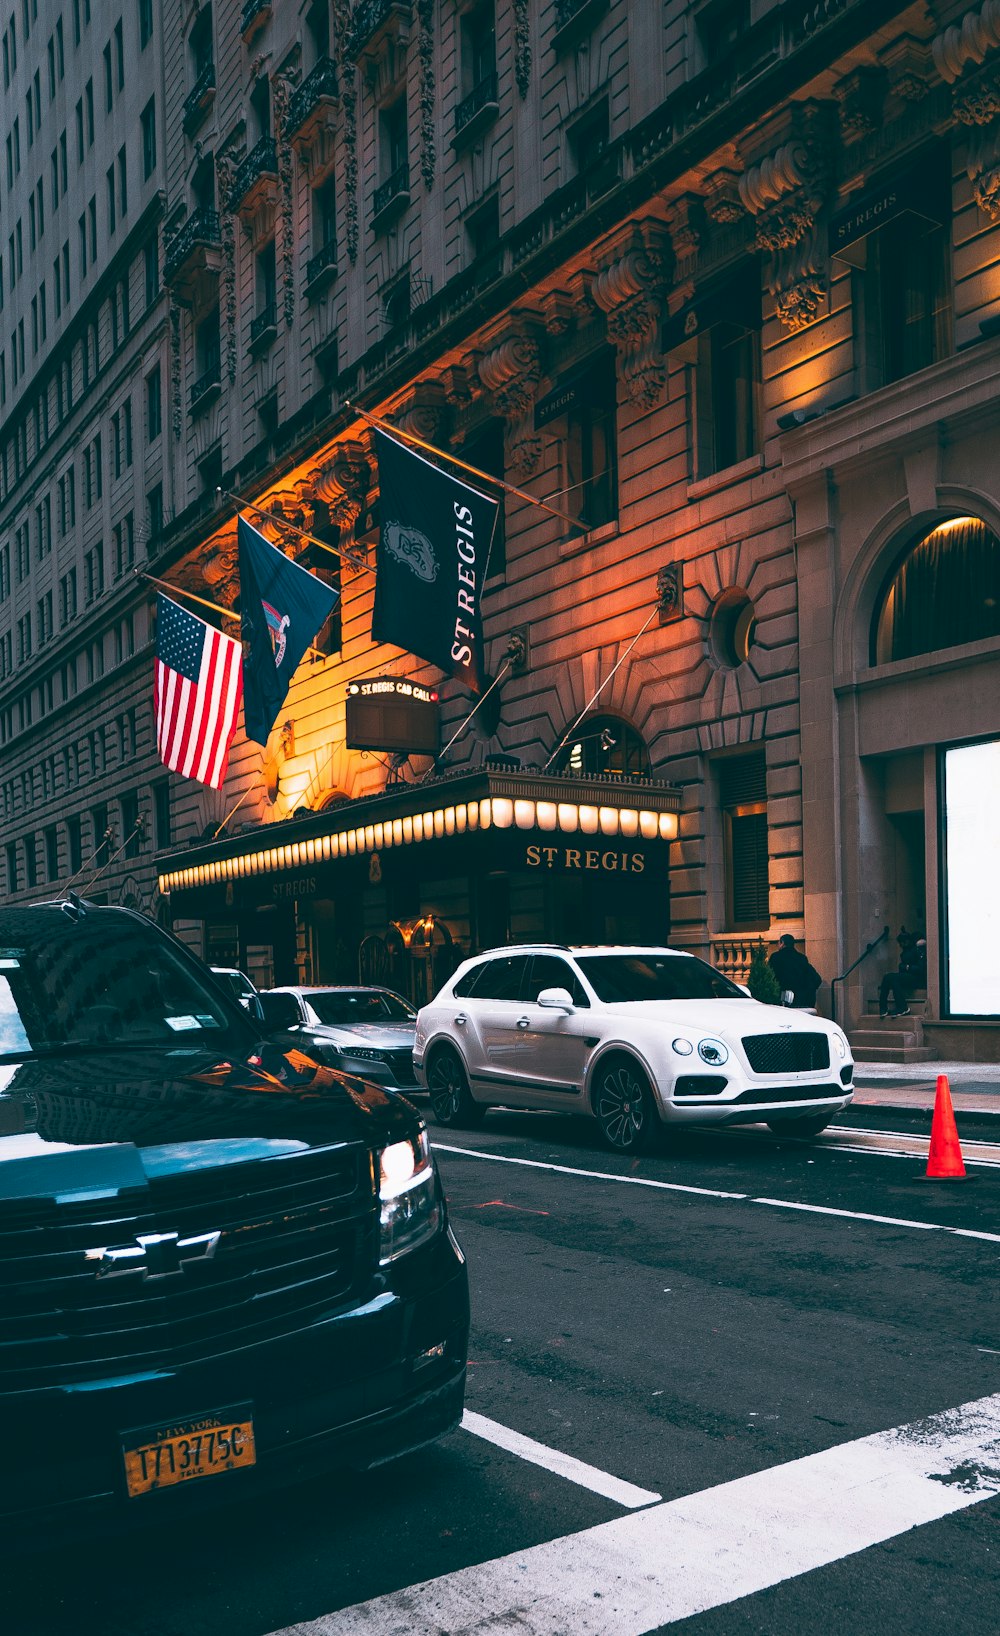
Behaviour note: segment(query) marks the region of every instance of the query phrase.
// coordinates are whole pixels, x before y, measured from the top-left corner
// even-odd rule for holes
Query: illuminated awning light
[[[161,893],[263,874],[276,874],[322,860],[369,854],[388,848],[482,830],[537,829],[549,833],[578,834],[671,841],[678,835],[678,816],[674,813],[503,797],[493,797],[340,831],[317,838],[252,851],[160,874],[158,880]]]

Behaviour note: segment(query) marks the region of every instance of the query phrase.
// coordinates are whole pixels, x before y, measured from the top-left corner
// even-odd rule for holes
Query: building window
[[[721,293],[710,309],[714,320],[698,333],[694,408],[696,475],[703,478],[756,455],[759,448],[759,401],[761,377],[761,307],[758,277],[755,268]]]
[[[950,176],[943,156],[928,162],[920,182],[920,215],[909,209],[851,248],[851,262],[859,269],[854,279],[855,331],[860,338],[861,372],[865,391],[874,390],[931,365],[950,353],[952,340],[952,306],[950,272]]]
[[[466,215],[465,224],[468,242],[470,264],[474,265],[494,253],[499,245],[501,236],[500,221],[500,204],[498,192],[494,192]]]
[[[765,756],[762,750],[723,759],[715,764],[724,841],[727,929],[735,931],[768,928],[769,922],[768,830]]]
[[[6,851],[7,892],[11,895],[17,892],[20,886],[16,843],[7,843]]]
[[[58,830],[54,825],[45,829],[44,835],[46,866],[46,877],[48,882],[53,883],[59,880],[59,861]]]
[[[592,182],[600,169],[600,162],[608,146],[610,138],[609,102],[606,95],[577,116],[567,127],[567,142],[573,175],[587,175]]]
[[[69,873],[71,879],[81,872],[82,866],[82,832],[81,819],[77,814],[66,819],[68,863]]]
[[[318,255],[336,246],[336,202],[335,179],[332,177],[312,191],[312,243],[314,255]]]
[[[156,784],[153,789],[155,833],[155,842],[157,850],[162,850],[170,846],[172,841],[170,789],[169,782],[164,780]]]
[[[272,238],[257,255],[255,271],[257,311],[258,315],[276,311],[276,251],[275,242]]]
[[[163,526],[163,499],[162,484],[157,484],[147,493],[147,551],[152,555],[159,547]]]
[[[158,239],[155,237],[146,243],[143,250],[144,282],[145,305],[148,308],[154,304],[159,294],[159,276]]]
[[[109,811],[106,803],[101,803],[91,809],[91,816],[93,847],[93,858],[89,861],[98,866],[104,864],[111,855],[111,847],[112,833],[109,826]]]
[[[26,888],[31,889],[37,885],[37,850],[35,833],[32,832],[24,836],[23,843],[25,866],[25,882]]]
[[[872,631],[871,663],[884,664],[967,643],[1000,637],[1000,539],[978,518],[967,516],[948,519],[919,537],[896,564],[880,596]]]
[[[153,443],[162,433],[162,393],[160,364],[157,364],[146,378],[146,425],[147,443]]]
[[[143,161],[143,178],[148,181],[156,167],[157,158],[156,135],[155,98],[151,98],[143,110],[141,116],[141,138]]]
[[[153,0],[138,0],[139,37],[140,49],[143,50],[149,44],[153,30]]]
[[[402,178],[400,186],[405,187],[408,176],[408,135],[406,98],[405,93],[380,112],[380,169],[383,183],[398,177]]]
[[[463,97],[467,97],[491,83],[496,72],[495,11],[493,0],[489,0],[461,16],[461,60]]]
[[[591,530],[612,522],[617,517],[617,452],[616,448],[617,388],[614,354],[603,350],[573,381],[573,402],[566,412],[565,424],[563,490],[560,505],[568,513],[578,518],[582,526]]]
[[[142,835],[138,795],[134,792],[122,796],[120,800],[122,823],[122,835],[125,848],[125,857],[129,859],[137,858],[140,854]]]

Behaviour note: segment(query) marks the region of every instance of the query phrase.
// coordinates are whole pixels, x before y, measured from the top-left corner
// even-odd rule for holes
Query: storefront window
[[[933,528],[912,546],[895,568],[879,603],[872,640],[872,664],[884,664],[968,642],[1000,636],[1000,540],[979,518],[967,516],[949,519]]]
[[[995,1016],[1000,1015],[1000,868],[995,841],[996,814],[1000,800],[1000,739],[946,750],[943,761],[946,879],[946,1011],[955,1016]]]

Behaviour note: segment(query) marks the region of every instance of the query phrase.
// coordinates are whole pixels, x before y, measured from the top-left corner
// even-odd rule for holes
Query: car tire
[[[455,1128],[474,1128],[481,1124],[487,1109],[473,1100],[464,1067],[454,1050],[442,1048],[433,1055],[428,1066],[427,1082],[432,1112],[437,1123],[443,1126]]]
[[[594,1078],[591,1098],[593,1111],[604,1143],[616,1153],[635,1155],[649,1152],[658,1137],[660,1126],[655,1101],[647,1076],[631,1056],[623,1054],[607,1057],[599,1064]]]
[[[828,1113],[798,1117],[792,1116],[767,1120],[768,1128],[778,1137],[794,1137],[807,1140],[819,1135],[829,1124],[834,1115]]]

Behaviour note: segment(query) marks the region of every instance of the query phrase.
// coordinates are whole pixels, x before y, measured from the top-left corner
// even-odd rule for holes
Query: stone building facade
[[[991,4],[730,0],[638,6],[623,0],[377,0],[156,7],[148,46],[144,4],[122,11],[129,68],[118,116],[114,26],[109,40],[112,108],[87,150],[87,82],[104,97],[105,41],[69,7],[40,0],[26,40],[17,8],[17,61],[4,119],[25,118],[59,16],[65,32],[66,88],[43,102],[44,134],[2,191],[5,223],[22,220],[64,122],[73,166],[77,99],[84,98],[80,182],[47,218],[45,256],[6,286],[0,331],[7,363],[0,539],[12,562],[0,587],[0,795],[7,897],[45,896],[113,830],[100,862],[124,845],[137,801],[150,820],[96,887],[157,912],[219,961],[245,960],[262,979],[384,971],[419,996],[434,979],[434,939],[452,952],[520,935],[667,936],[741,976],[755,944],[791,931],[829,981],[872,952],[821,1001],[855,1024],[873,1003],[902,925],[927,937],[926,1035],[953,1055],[998,1055],[997,871],[983,838],[1000,734],[1000,490],[991,458],[1000,339],[1000,27]],[[119,507],[128,503],[136,565],[230,611],[237,599],[234,502],[218,488],[265,508],[264,533],[341,588],[341,601],[265,750],[236,738],[227,789],[217,795],[163,774],[151,745],[149,583],[116,571]],[[510,495],[483,602],[492,695],[461,732],[474,701],[414,656],[372,646],[370,631],[379,492],[364,408],[571,514],[577,526]],[[618,880],[538,879],[515,853],[474,854],[453,828],[484,802],[540,816],[560,807],[551,777],[614,845],[563,850],[630,858],[639,813],[668,852],[640,900]],[[124,137],[132,235],[99,245],[98,267],[71,303],[16,381],[9,361],[39,282],[94,193],[101,237]],[[437,688],[446,757],[397,763],[345,746],[347,688],[376,674]],[[87,326],[125,274],[137,285],[149,234],[159,245],[159,277],[138,295],[98,380],[83,376]],[[16,537],[73,463],[79,519],[47,554],[17,558]],[[94,604],[46,621],[44,601],[101,537],[111,558]],[[121,394],[132,393],[133,454],[114,488],[107,466]],[[82,506],[88,453],[102,435],[103,495]],[[58,419],[55,380],[68,365],[76,377],[73,413]],[[434,844],[397,864],[425,806]],[[52,432],[40,453],[32,417],[44,381]],[[159,380],[162,431],[149,438],[150,378]],[[153,119],[155,164],[144,181],[143,141]],[[978,856],[975,912],[965,858]]]

